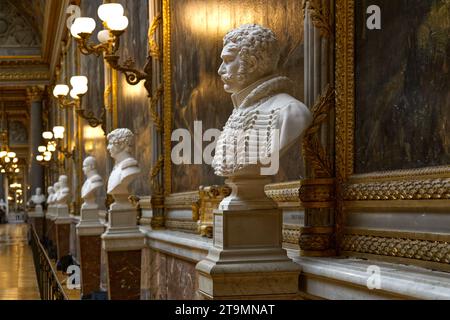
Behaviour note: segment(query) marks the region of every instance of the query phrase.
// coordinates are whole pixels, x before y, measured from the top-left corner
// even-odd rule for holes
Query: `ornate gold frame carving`
[[[164,148],[163,152],[164,156],[164,171],[163,175],[164,185],[164,195],[167,196],[171,194],[171,142],[172,120],[172,108],[171,67],[171,23],[170,0],[162,0],[163,22],[163,93],[163,134]]]
[[[443,209],[450,198],[450,166],[433,167],[408,170],[388,171],[354,175],[354,123],[355,101],[355,59],[354,55],[355,27],[354,11],[355,7],[355,0],[336,0],[336,66],[335,70],[336,84],[336,148],[337,206],[336,225],[338,232],[339,246],[343,254],[360,256],[367,253],[371,258],[379,256],[404,258],[408,259],[408,263],[414,263],[426,260],[422,254],[399,253],[407,247],[418,246],[417,253],[425,247],[430,253],[424,253],[428,255],[433,252],[432,259],[437,265],[448,264],[450,260],[440,257],[442,248],[450,250],[448,240],[443,242],[439,240],[435,234],[430,234],[431,238],[425,241],[411,238],[412,234],[403,234],[403,237],[389,236],[376,236],[372,234],[365,234],[363,230],[356,235],[342,228],[345,214],[349,210],[372,211],[378,208],[387,208],[394,207],[396,211],[407,210],[419,206],[423,209]]]

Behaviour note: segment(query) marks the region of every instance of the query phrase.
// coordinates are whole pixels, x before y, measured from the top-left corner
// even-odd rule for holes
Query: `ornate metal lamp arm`
[[[72,150],[72,152],[69,151],[68,148],[63,148],[60,146],[58,146],[57,149],[59,152],[63,153],[65,158],[72,158],[75,154],[75,146]]]
[[[85,55],[96,54],[94,55],[99,56],[104,52],[108,52],[110,44],[108,43],[103,43],[96,45],[89,43],[90,34],[88,33],[81,33],[79,34],[80,38],[75,38],[79,48],[80,52]]]
[[[77,107],[78,103],[78,101],[71,101],[64,96],[59,96],[58,99],[58,104],[61,109],[65,109],[71,107]]]
[[[78,116],[86,120],[90,126],[95,128],[96,127],[100,125],[105,134],[106,132],[106,118],[105,120],[106,115],[105,108],[102,108],[102,111],[100,116],[98,119],[95,115],[94,112],[81,108],[76,108],[75,110]]]

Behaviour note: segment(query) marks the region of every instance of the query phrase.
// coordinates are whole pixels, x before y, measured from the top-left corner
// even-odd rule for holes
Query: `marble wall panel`
[[[134,132],[135,136],[135,155],[141,168],[141,174],[131,186],[132,193],[139,195],[150,195],[149,173],[151,166],[151,143],[152,145],[151,132],[152,124],[149,111],[149,100],[142,81],[137,86],[132,86],[127,83],[123,74],[119,73],[118,82],[118,122],[119,127],[128,128]],[[129,58],[134,58],[137,67],[142,69],[146,63],[148,38],[147,34],[149,25],[148,4],[148,0],[130,1],[121,0],[117,1],[125,7],[125,15],[129,17],[129,25],[125,33],[121,38],[121,48],[118,53],[122,62]]]
[[[414,0],[372,0],[370,1],[356,1],[356,54],[355,159],[355,173],[363,173],[386,170],[406,169],[450,164],[450,76],[449,70],[450,60],[450,2],[443,0],[428,1]],[[367,30],[366,25],[366,7],[373,4],[378,5],[382,13],[381,30]]]
[[[197,299],[197,281],[195,269],[196,263],[188,261],[150,249],[150,300],[188,300]]]
[[[104,103],[105,78],[104,73],[104,61],[102,57],[98,57],[94,55],[85,56],[80,54],[80,65],[81,75],[87,76],[89,81],[88,85],[89,89],[83,100],[83,106],[86,110],[94,112],[97,117],[100,117]],[[106,149],[106,138],[103,131],[100,126],[93,128],[83,119],[81,121],[81,127],[83,138],[83,145],[81,149],[83,153],[82,159],[88,156],[92,156],[96,158],[98,171],[106,183],[109,175],[107,163],[110,159]],[[87,16],[96,20],[96,28],[93,33],[93,41],[96,41],[96,34],[103,29],[102,22],[98,17],[97,12],[98,6],[102,4],[103,0],[82,0],[80,5],[82,10],[82,16]],[[106,187],[100,190],[98,194],[98,204],[104,209],[104,200],[106,196]],[[82,179],[84,183],[84,176]]]
[[[282,58],[280,62],[280,73],[288,76],[295,82],[295,96],[301,100],[303,96],[303,57],[303,19],[301,13],[302,0],[207,0],[189,0],[187,1],[171,1],[172,73],[172,84],[173,128],[187,128],[193,137],[194,121],[202,121],[203,132],[210,128],[216,128],[221,130],[232,111],[232,104],[229,94],[224,92],[222,83],[217,73],[221,61],[220,57],[223,36],[232,29],[245,23],[257,23],[271,28],[278,36],[282,50]],[[223,179],[215,176],[210,166],[206,164],[172,165],[172,192],[179,192],[195,190],[201,185],[223,184]],[[297,180],[300,176],[302,166],[299,154],[299,146],[295,146],[281,161],[281,169],[275,181]],[[210,143],[204,142],[203,148]],[[174,146],[179,142],[173,142]]]

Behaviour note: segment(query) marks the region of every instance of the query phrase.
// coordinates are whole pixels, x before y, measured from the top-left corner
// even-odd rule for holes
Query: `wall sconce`
[[[88,89],[88,81],[87,77],[83,76],[73,76],[70,80],[72,91],[67,85],[63,84],[59,84],[54,87],[53,93],[54,97],[58,99],[59,105],[62,109],[70,107],[74,107],[76,112],[78,116],[84,119],[88,122],[90,126],[95,127],[101,125],[102,129],[106,134],[106,130],[105,126],[106,124],[105,117],[106,113],[106,109],[102,107],[102,113],[98,119],[93,112],[81,108],[81,98],[87,93]],[[74,100],[70,101],[67,97],[70,91],[70,97]]]
[[[70,151],[66,148],[61,147],[62,141],[64,137],[65,129],[63,126],[56,126],[53,128],[53,132],[49,131],[43,132],[42,136],[47,142],[47,146],[39,146],[37,150],[41,153],[36,156],[36,160],[41,164],[46,165],[51,162],[53,157],[53,153],[57,151],[63,153],[66,158],[73,158],[75,151],[75,147]]]
[[[144,86],[147,90],[149,98],[151,94],[152,87],[151,83],[152,71],[152,60],[149,54],[146,65],[143,70],[138,70],[135,66],[133,59],[129,59],[122,64],[118,63],[120,58],[117,54],[120,44],[120,37],[128,26],[129,20],[124,14],[124,9],[122,5],[117,3],[107,3],[99,6],[98,11],[98,16],[103,22],[104,30],[100,31],[97,35],[100,44],[95,45],[89,42],[89,40],[96,26],[95,20],[88,17],[80,17],[75,20],[70,29],[72,36],[76,39],[80,52],[85,55],[94,54],[99,57],[104,52],[104,58],[110,67],[121,72],[125,75],[127,83],[131,85],[137,85],[141,80],[145,80]],[[155,22],[159,21],[160,17],[158,17]]]

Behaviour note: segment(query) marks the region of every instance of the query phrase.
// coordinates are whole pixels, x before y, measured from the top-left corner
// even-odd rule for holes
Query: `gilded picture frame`
[[[412,169],[355,174],[354,168],[355,150],[355,93],[355,0],[336,0],[336,67],[335,71],[336,91],[336,174],[338,189],[339,220],[345,222],[346,215],[353,211],[362,212],[382,212],[386,210],[404,212],[433,212],[450,213],[450,165]],[[385,230],[352,229],[343,227],[339,249],[343,255],[355,256],[416,264],[450,271],[450,235],[442,233],[428,233]]]

